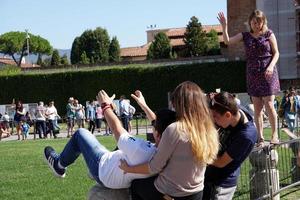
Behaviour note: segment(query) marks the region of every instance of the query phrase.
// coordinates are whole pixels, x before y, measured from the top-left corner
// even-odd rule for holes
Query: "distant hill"
[[[61,57],[66,54],[69,61],[70,63],[70,57],[71,49],[58,49],[59,53],[59,54]],[[38,56],[39,55],[30,54],[30,60],[32,63],[36,63]],[[5,55],[1,53],[0,52],[0,57],[2,57]],[[44,59],[48,57],[51,57],[49,56],[43,56],[43,60]]]

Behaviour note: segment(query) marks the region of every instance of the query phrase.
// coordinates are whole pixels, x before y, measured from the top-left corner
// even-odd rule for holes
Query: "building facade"
[[[147,44],[144,45],[139,47],[134,47],[122,48],[121,51],[121,56],[124,61],[139,61],[146,60],[147,56],[147,52],[156,34],[160,32],[165,32],[169,39],[170,39],[170,43],[172,47],[173,51],[175,51],[178,57],[185,57],[186,43],[185,45],[184,39],[184,35],[186,31],[185,27],[181,28],[177,28],[159,29],[148,30],[146,33],[147,33]],[[223,43],[222,29],[220,25],[202,25],[203,30],[207,33],[211,31],[211,30],[215,30],[218,34],[218,38],[221,46],[224,46]]]
[[[291,85],[299,87],[300,85],[300,9],[300,1],[290,0],[227,0],[228,30],[230,37],[240,32],[247,31],[248,28],[247,23],[248,17],[251,12],[256,9],[262,10],[265,14],[268,20],[268,26],[274,33],[277,39],[280,56],[278,63],[279,74],[282,85],[282,89],[285,89]],[[235,47],[228,47],[228,56],[232,58],[236,57],[243,59],[244,57],[244,51],[242,43]]]

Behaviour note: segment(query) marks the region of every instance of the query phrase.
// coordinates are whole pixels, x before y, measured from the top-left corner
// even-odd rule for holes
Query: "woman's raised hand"
[[[115,94],[111,95],[113,96],[111,97],[110,98],[104,90],[100,90],[96,98],[97,98],[98,102],[101,104],[103,103],[112,104],[114,97],[115,99]]]
[[[219,12],[218,15],[217,19],[218,19],[223,29],[226,28],[227,24],[227,21],[225,17],[223,12]]]
[[[136,90],[134,94],[131,94],[131,97],[141,106],[142,106],[146,105],[145,98],[143,96],[141,91],[137,90]]]

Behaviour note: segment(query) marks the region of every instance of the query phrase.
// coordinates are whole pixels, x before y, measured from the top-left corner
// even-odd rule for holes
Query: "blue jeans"
[[[285,113],[285,117],[288,127],[291,132],[294,132],[296,120],[296,113],[294,114],[286,112]]]
[[[82,128],[81,128],[76,131],[67,144],[62,152],[59,157],[60,164],[65,167],[66,167],[73,163],[79,156],[82,153],[90,173],[98,183],[102,183],[100,182],[98,173],[100,160],[104,153],[109,152],[104,146],[100,144],[96,137],[87,130]]]

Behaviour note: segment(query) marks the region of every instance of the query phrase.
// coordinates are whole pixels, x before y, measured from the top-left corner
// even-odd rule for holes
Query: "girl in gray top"
[[[204,178],[204,174],[207,163],[212,163],[216,156],[218,151],[218,136],[208,108],[206,97],[198,85],[192,82],[186,81],[177,86],[172,95],[172,104],[176,112],[177,118],[177,122],[170,125],[164,132],[158,145],[157,152],[149,162],[144,164],[133,166],[129,166],[125,161],[121,161],[120,168],[127,173],[132,173],[157,174],[156,176],[146,179],[135,180],[132,184],[132,199],[147,199],[152,200],[163,199],[165,195],[169,196],[175,199],[182,199],[191,200],[202,199],[202,194]],[[133,96],[139,104],[138,96],[133,95]]]

